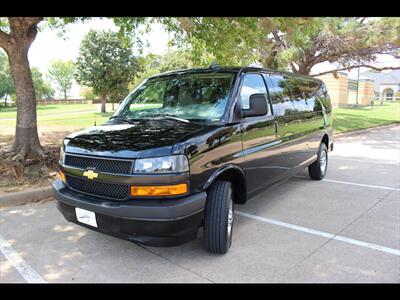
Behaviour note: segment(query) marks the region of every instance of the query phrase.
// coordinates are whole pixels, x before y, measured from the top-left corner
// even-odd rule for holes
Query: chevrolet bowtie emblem
[[[98,177],[98,173],[97,173],[92,170],[88,170],[84,172],[83,175],[84,176],[88,178],[89,179],[93,179]]]

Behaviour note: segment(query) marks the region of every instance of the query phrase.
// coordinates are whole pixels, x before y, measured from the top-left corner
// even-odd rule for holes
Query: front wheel
[[[218,254],[226,254],[230,247],[232,242],[232,234],[234,214],[234,210],[232,188],[231,182],[220,180],[213,183],[208,192],[207,200],[205,209],[204,226],[204,236],[205,248],[210,252]]]
[[[328,161],[328,152],[325,143],[321,143],[319,149],[316,161],[308,167],[309,175],[312,179],[317,180],[322,180],[325,176],[327,171]]]

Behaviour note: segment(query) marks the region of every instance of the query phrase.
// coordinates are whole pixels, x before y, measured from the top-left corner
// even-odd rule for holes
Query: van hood
[[[134,158],[158,156],[169,155],[172,153],[172,147],[178,142],[189,137],[208,126],[190,122],[186,123],[167,119],[145,119],[131,124],[123,124],[116,122],[110,121],[103,125],[92,127],[70,135],[64,139],[65,152],[70,153],[93,155],[127,158]]]

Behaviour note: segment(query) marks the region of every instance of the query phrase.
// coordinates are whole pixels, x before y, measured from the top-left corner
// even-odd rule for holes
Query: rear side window
[[[324,84],[320,84],[322,85],[320,86],[318,96],[317,96],[323,107],[327,112],[331,112],[332,111],[331,100],[325,85]]]
[[[289,86],[292,97],[294,109],[295,111],[300,113],[305,112],[309,112],[316,111],[320,110],[318,106],[318,100],[315,98],[317,94],[319,89],[320,83],[316,81],[308,79],[296,77],[290,77],[286,82]]]
[[[321,110],[320,105],[316,97],[318,93],[321,83],[313,80],[295,76],[289,76],[275,75],[276,74],[270,76],[271,79],[274,86],[273,102],[274,108],[274,112],[278,115],[286,115],[316,111]]]
[[[278,116],[283,116],[289,114],[293,109],[293,105],[291,101],[291,95],[289,90],[285,82],[288,77],[278,74],[270,74],[269,77],[272,85],[269,89],[270,94],[273,106],[274,114]]]
[[[242,106],[243,109],[249,109],[249,99],[252,94],[265,94],[267,98],[268,97],[266,87],[263,79],[261,75],[259,74],[246,74],[244,77],[242,86],[240,94],[240,99]]]

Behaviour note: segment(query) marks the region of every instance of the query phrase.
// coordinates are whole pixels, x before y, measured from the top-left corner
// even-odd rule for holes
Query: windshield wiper
[[[109,119],[109,120],[116,119],[120,120],[126,123],[132,124],[131,120],[130,120],[127,118],[119,116],[111,116]]]
[[[155,117],[154,119],[160,119],[160,118],[172,120],[188,123],[192,122],[191,121],[187,119],[181,118],[177,116],[173,115],[163,114],[153,114],[155,115],[151,115],[151,117],[146,117],[149,119],[153,119],[153,117]]]

